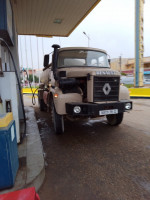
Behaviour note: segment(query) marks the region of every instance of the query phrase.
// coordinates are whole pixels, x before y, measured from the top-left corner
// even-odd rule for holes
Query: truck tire
[[[118,125],[122,122],[123,118],[123,113],[118,113],[120,114],[106,115],[107,120],[109,125],[114,126]]]
[[[64,122],[63,115],[59,115],[56,111],[54,103],[52,101],[52,109],[51,107],[52,111],[52,118],[53,122],[54,130],[56,134],[60,134],[64,133]]]
[[[45,104],[43,99],[39,99],[39,103],[40,111],[44,111],[45,109]]]

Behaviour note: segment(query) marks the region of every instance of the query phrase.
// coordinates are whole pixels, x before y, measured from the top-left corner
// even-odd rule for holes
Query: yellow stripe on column
[[[32,90],[31,92],[31,88],[22,88],[22,93],[25,94],[32,94],[32,92],[33,90],[33,94],[35,92],[35,94],[39,93],[38,92],[38,89],[36,92],[34,91],[36,90],[36,88],[32,88]]]

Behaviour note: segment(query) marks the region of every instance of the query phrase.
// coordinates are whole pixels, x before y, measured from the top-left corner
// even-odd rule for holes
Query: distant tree
[[[35,76],[34,75],[35,83],[39,83],[39,77]]]
[[[123,76],[126,76],[127,74],[123,72],[121,72],[122,77]]]
[[[36,83],[40,82],[39,81],[39,77],[38,77],[34,75],[35,84]],[[33,75],[31,74],[29,74],[29,81],[32,82],[33,82]]]

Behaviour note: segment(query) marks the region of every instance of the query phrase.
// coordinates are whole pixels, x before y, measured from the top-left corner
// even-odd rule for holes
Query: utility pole
[[[32,69],[33,83],[34,88],[35,86],[35,79],[34,75],[33,62],[32,50],[31,39],[31,35],[30,37],[30,45],[31,55],[31,59]]]
[[[121,65],[122,67],[122,58],[120,54],[119,60],[120,70],[120,74],[122,70]]]
[[[143,85],[143,55],[144,51],[143,38],[143,16],[144,4],[144,0],[135,0],[135,84],[134,82],[135,87],[142,87]]]

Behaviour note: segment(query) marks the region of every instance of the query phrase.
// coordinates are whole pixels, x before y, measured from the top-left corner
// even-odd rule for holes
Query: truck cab
[[[77,118],[79,119],[93,117],[97,117],[106,116],[109,125],[113,126],[118,125],[122,122],[123,118],[123,113],[132,109],[132,103],[130,100],[129,93],[128,89],[120,84],[120,73],[117,71],[111,70],[110,66],[110,62],[106,51],[99,49],[83,47],[75,47],[61,48],[57,45],[53,45],[54,51],[52,57],[52,62],[53,63],[49,64],[49,56],[45,54],[44,63],[44,70],[41,76],[41,81],[43,84],[40,88],[38,93],[39,99],[40,109],[43,110],[47,107],[51,113],[55,132],[58,133],[64,133],[64,117],[73,119]]]

